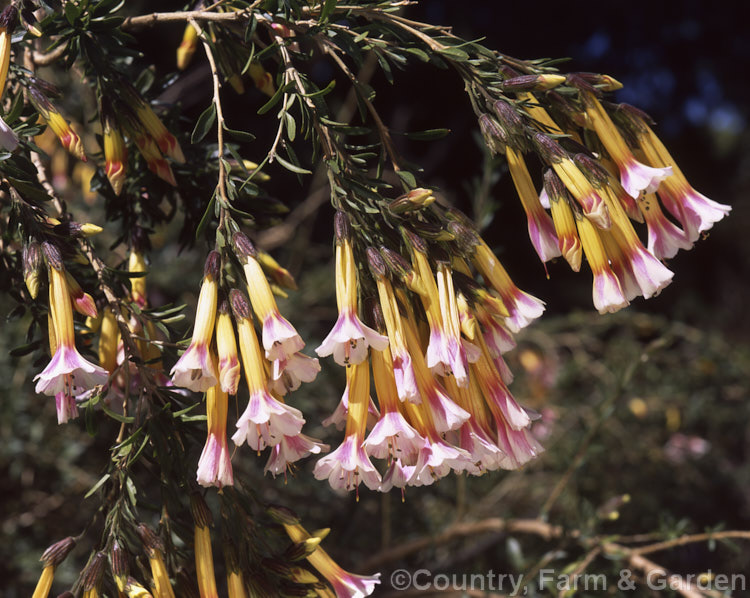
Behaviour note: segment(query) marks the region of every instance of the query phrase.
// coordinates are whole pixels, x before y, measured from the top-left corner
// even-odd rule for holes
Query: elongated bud
[[[26,286],[32,299],[36,299],[39,287],[39,278],[43,263],[40,245],[37,242],[33,241],[24,247],[22,256],[23,274]]]
[[[509,136],[516,137],[523,136],[524,123],[518,112],[507,102],[502,100],[498,100],[493,103],[493,109],[500,126],[507,131]]]
[[[566,80],[566,76],[551,74],[542,74],[538,75],[521,75],[504,80],[499,86],[505,91],[545,91],[563,84]]]
[[[431,190],[422,188],[416,188],[400,196],[388,204],[388,209],[395,214],[399,214],[419,210],[431,204],[436,200]]]
[[[128,117],[125,123],[125,129],[135,144],[143,158],[146,161],[148,169],[161,179],[173,186],[178,186],[170,165],[164,158],[155,140],[146,130],[137,119]]]
[[[105,171],[111,186],[116,195],[120,195],[124,185],[126,175],[127,161],[127,151],[124,139],[114,116],[103,104],[102,109],[103,131],[103,135],[105,162]]]
[[[232,243],[235,253],[240,261],[242,263],[246,262],[248,257],[256,258],[257,254],[257,250],[251,240],[243,232],[236,232],[232,237]]]
[[[63,267],[62,257],[58,248],[54,245],[45,241],[41,243],[41,248],[48,266],[60,271]]]
[[[153,598],[150,592],[133,577],[128,577],[125,583],[125,586],[123,590],[128,597],[129,598]]]
[[[459,222],[453,221],[448,224],[448,228],[454,237],[455,242],[461,252],[464,254],[470,255],[474,253],[474,249],[479,243],[479,239],[477,235],[473,230]]]
[[[111,570],[116,583],[120,591],[124,591],[127,579],[129,567],[127,554],[125,550],[121,545],[119,541],[115,539],[112,545],[110,556],[111,560]]]
[[[86,237],[90,237],[98,234],[102,232],[103,228],[95,224],[91,223],[84,223],[80,225],[80,232],[82,236]]]
[[[21,11],[21,22],[25,29],[36,37],[40,37],[44,34],[38,26],[38,22],[34,14],[33,6],[29,5],[25,5]]]
[[[589,80],[580,73],[569,73],[566,78],[566,82],[567,84],[580,90],[585,91],[594,95],[601,95],[601,92],[594,87]],[[584,105],[590,100],[586,96],[586,94],[581,94]]]
[[[349,219],[346,213],[342,211],[337,211],[334,217],[334,230],[337,243],[342,243],[346,241],[351,241],[352,236]]]
[[[263,270],[270,279],[281,287],[294,290],[298,288],[294,279],[288,270],[284,268],[269,254],[263,251],[258,250],[256,259],[260,264]]]
[[[266,71],[260,63],[256,61],[252,61],[248,68],[248,73],[255,85],[261,92],[270,97],[274,95],[275,91],[275,87],[272,75]]]
[[[83,572],[82,579],[82,584],[84,593],[93,590],[97,591],[100,588],[106,562],[107,559],[106,554],[100,551],[93,555]]]
[[[187,24],[185,28],[181,42],[177,50],[177,67],[180,71],[186,69],[193,57],[196,51],[198,43],[198,33],[192,24]]]
[[[541,157],[547,162],[551,164],[557,164],[567,157],[567,154],[563,148],[555,141],[546,135],[537,132],[533,137],[534,144]]]
[[[204,278],[210,278],[213,280],[218,280],[221,267],[221,254],[217,251],[211,251],[208,255],[204,267]]]
[[[299,524],[299,518],[292,510],[282,506],[272,505],[267,508],[267,513],[272,519],[278,523],[286,525],[295,525]]]
[[[403,227],[401,229],[401,233],[404,239],[408,246],[417,251],[421,253],[426,254],[428,250],[427,244],[422,237],[407,229]]]
[[[47,548],[39,560],[46,566],[57,566],[64,561],[67,556],[74,547],[76,543],[74,537],[66,537]]]
[[[493,117],[488,114],[484,113],[478,118],[481,131],[486,144],[493,154],[501,154],[505,152],[505,147],[508,143],[509,139],[505,131]]]
[[[95,318],[99,315],[94,301],[90,294],[84,292],[80,285],[70,273],[66,271],[66,278],[69,294],[71,298],[74,309],[80,313],[89,317]]]
[[[46,123],[58,138],[60,142],[67,151],[78,158],[82,161],[87,161],[81,138],[57,109],[44,95],[39,89],[32,85],[27,88],[29,99]]]
[[[577,72],[575,75],[589,84],[594,86],[602,91],[611,92],[616,91],[623,88],[623,84],[611,76],[596,73],[584,72]]]
[[[14,27],[15,28],[17,17],[17,10],[13,4],[4,9],[0,15],[0,98],[1,98],[5,88],[10,63],[11,45],[11,40]]]
[[[191,508],[191,513],[197,527],[209,527],[212,523],[213,520],[211,512],[202,496],[199,494],[195,493],[190,496]]]

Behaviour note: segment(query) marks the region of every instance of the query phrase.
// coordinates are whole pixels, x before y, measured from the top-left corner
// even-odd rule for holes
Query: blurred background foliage
[[[273,479],[262,475],[262,461],[244,451],[233,459],[235,474],[267,500],[295,508],[309,528],[332,527],[324,546],[347,569],[369,574],[368,563],[380,563],[384,584],[376,593],[389,594],[388,573],[399,567],[445,571],[528,573],[540,564],[560,571],[583,556],[581,542],[494,531],[436,544],[394,560],[387,560],[391,547],[436,534],[456,521],[545,516],[548,521],[585,535],[657,534],[660,539],[711,529],[750,529],[750,405],[748,401],[750,317],[746,308],[750,255],[747,241],[750,146],[747,72],[750,65],[750,43],[743,20],[731,15],[732,2],[721,6],[696,0],[679,3],[522,3],[429,1],[407,9],[409,17],[454,26],[456,33],[468,38],[484,37],[486,45],[518,57],[571,56],[565,69],[610,73],[626,85],[616,98],[643,107],[658,123],[661,136],[694,186],[710,198],[733,206],[733,213],[690,252],[681,252],[670,264],[676,280],[656,299],[638,302],[617,315],[597,316],[590,307],[590,279],[553,262],[548,280],[528,241],[521,209],[508,176],[483,153],[469,105],[457,77],[425,65],[412,66],[390,86],[378,73],[372,78],[379,110],[395,131],[450,127],[449,138],[430,143],[396,139],[400,151],[424,168],[424,181],[439,188],[444,200],[474,214],[519,286],[548,302],[548,314],[520,335],[519,347],[509,357],[516,397],[544,415],[534,430],[548,451],[522,471],[463,478],[449,477],[432,486],[381,496],[367,491],[339,496],[311,475],[313,460],[304,461],[292,477]],[[97,504],[82,499],[107,464],[111,433],[91,438],[80,420],[58,428],[51,399],[34,394],[30,380],[41,366],[30,357],[12,358],[7,350],[24,343],[24,321],[4,321],[0,343],[0,477],[3,481],[0,554],[0,583],[7,598],[29,595],[39,573],[38,556],[53,541],[83,529]],[[269,241],[278,260],[295,274],[300,288],[281,308],[314,348],[336,317],[331,246],[331,209],[325,204],[287,237]],[[204,250],[181,252],[169,241],[175,231],[156,231],[149,280],[151,305],[187,301],[190,314],[196,299]],[[747,545],[703,542],[655,554],[652,559],[675,572],[750,573]],[[324,359],[322,376],[296,394],[297,405],[308,415],[311,435],[336,442],[336,436],[317,424],[334,409],[344,384],[343,372]],[[177,25],[138,33],[140,50],[156,58],[156,76],[174,71],[173,59],[183,28]],[[196,118],[211,99],[205,65],[195,65],[175,83],[188,120]],[[253,115],[264,101],[255,89],[242,96],[225,93],[230,123],[249,119],[261,134],[276,123]],[[280,198],[302,198],[311,191],[283,169],[271,165],[268,191]],[[76,549],[57,574],[60,589],[74,580],[88,552]],[[73,211],[80,221],[102,222],[101,208],[93,198]],[[599,557],[587,570],[612,574],[622,563]],[[319,85],[334,75],[323,61],[312,69]],[[131,2],[134,13],[153,9],[153,2]],[[97,242],[103,248],[118,236],[107,230]],[[180,9],[180,3],[163,1],[159,10]],[[612,513],[612,499],[630,497]],[[10,305],[0,298],[0,314],[7,315]]]

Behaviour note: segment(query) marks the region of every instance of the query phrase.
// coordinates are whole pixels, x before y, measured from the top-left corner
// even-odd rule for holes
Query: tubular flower
[[[372,490],[377,490],[381,481],[380,475],[370,461],[363,445],[365,437],[369,399],[370,375],[369,362],[365,361],[347,368],[348,405],[345,438],[342,444],[335,450],[317,462],[314,469],[314,475],[318,480],[328,479],[331,486],[335,489],[358,490],[360,481]]]
[[[180,164],[185,164],[185,158],[178,141],[167,129],[149,105],[127,81],[121,81],[121,88],[129,108],[133,111],[141,126],[145,131],[156,143],[161,152]]]
[[[665,180],[658,190],[659,198],[667,209],[681,224],[687,235],[688,241],[692,243],[699,239],[700,233],[709,229],[732,211],[730,206],[713,201],[696,191],[689,183],[662,142],[644,120],[631,112],[627,113],[634,125],[638,142],[647,160],[652,164],[672,168],[672,175]]]
[[[252,61],[248,68],[248,73],[256,86],[261,92],[270,97],[274,95],[275,91],[275,87],[272,75],[266,71],[259,61]]]
[[[315,351],[321,358],[333,354],[335,361],[341,366],[356,365],[367,359],[370,345],[376,350],[383,350],[388,344],[388,338],[379,334],[374,330],[364,325],[357,316],[357,276],[347,217],[343,212],[337,212],[336,217],[337,240],[336,245],[336,291],[339,314],[337,321],[330,333]]]
[[[517,332],[542,314],[544,310],[544,302],[518,289],[512,281],[504,268],[483,240],[480,240],[472,257],[472,261],[489,285],[498,292],[510,314],[506,321],[506,325],[512,332]]]
[[[319,454],[322,452],[326,452],[330,449],[329,445],[323,443],[318,440],[301,433],[293,436],[283,436],[279,443],[271,447],[269,458],[264,468],[264,472],[269,472],[274,476],[284,473],[291,467],[291,464],[312,454]]]
[[[370,595],[374,590],[375,586],[380,583],[380,573],[370,576],[362,576],[350,573],[342,569],[319,545],[305,558],[332,586],[337,598],[363,598]],[[303,543],[312,537],[301,525],[294,523],[283,523],[284,527],[292,542]]]
[[[406,420],[399,410],[399,400],[392,360],[388,347],[381,352],[373,352],[372,357],[373,377],[381,410],[380,418],[365,441],[364,446],[368,454],[379,459],[388,458],[389,463],[396,459],[408,459],[415,455],[419,446],[423,440],[419,434]]]
[[[648,248],[658,259],[669,259],[675,256],[680,249],[688,250],[692,248],[693,243],[689,241],[685,232],[670,221],[662,211],[657,198],[654,194],[647,194],[639,201],[638,206],[648,227]]]
[[[103,133],[105,164],[105,172],[115,194],[119,196],[122,191],[125,179],[127,164],[127,150],[124,139],[113,116],[108,113],[103,111]]]
[[[233,290],[230,296],[230,300],[237,324],[241,359],[250,395],[248,406],[236,423],[237,430],[231,439],[239,446],[246,442],[253,449],[259,451],[268,446],[274,446],[280,443],[284,437],[295,437],[300,433],[304,420],[300,411],[281,402],[272,396],[268,389],[268,380],[262,355],[252,321],[247,301],[240,292]]]
[[[407,347],[397,301],[390,282],[386,277],[382,257],[373,250],[368,250],[368,259],[377,285],[381,309],[389,341],[390,352],[393,362],[393,368],[398,396],[401,401],[407,400],[417,403],[421,401],[410,354]]]
[[[610,228],[610,221],[606,206],[602,198],[586,175],[571,158],[569,154],[555,141],[541,133],[536,133],[533,138],[539,152],[543,159],[549,164],[587,216],[602,229]]]
[[[141,523],[136,529],[143,543],[148,558],[153,580],[153,592],[154,598],[175,598],[175,594],[171,584],[164,559],[164,547],[160,538],[149,528]]]
[[[223,392],[234,395],[237,391],[240,375],[240,366],[238,357],[236,340],[228,303],[224,300],[219,307],[219,312],[216,321],[216,340],[219,363],[219,381]]]
[[[78,283],[69,272],[66,272],[66,280],[73,308],[80,314],[96,319],[98,315],[96,306],[92,296],[84,291]]]
[[[190,63],[196,51],[198,43],[198,32],[192,24],[187,24],[185,28],[181,42],[177,50],[177,66],[178,70],[185,70]]]
[[[561,243],[558,239],[553,221],[543,208],[535,189],[522,155],[511,147],[506,147],[506,155],[511,176],[527,217],[529,237],[541,261],[546,262],[561,255],[562,250]]]
[[[106,383],[109,374],[103,369],[89,362],[80,355],[75,346],[75,337],[72,305],[63,264],[55,259],[48,260],[50,313],[52,322],[51,339],[53,334],[55,349],[52,359],[46,368],[35,377],[36,385],[35,392],[50,395],[63,394],[65,398],[61,397],[58,402],[69,407],[71,399],[95,387]]]
[[[631,197],[638,198],[641,192],[651,193],[657,190],[660,183],[672,174],[672,168],[668,166],[657,168],[643,164],[637,161],[629,149],[621,134],[594,94],[588,91],[581,91],[586,114],[598,137],[618,167],[622,186]]]
[[[574,214],[570,202],[570,196],[561,181],[551,169],[545,173],[544,189],[549,200],[552,219],[556,232],[561,254],[576,273],[580,270],[582,255],[581,243],[577,233]]]
[[[213,486],[221,487],[233,485],[233,475],[230,456],[227,444],[226,431],[226,426],[228,403],[228,394],[217,385],[209,388],[206,394],[206,403],[208,436],[198,464],[197,477],[198,483],[204,487]]]
[[[45,551],[40,559],[43,563],[43,568],[42,573],[33,593],[32,598],[47,598],[51,589],[52,584],[56,567],[61,564],[75,545],[75,541],[72,537],[68,537],[52,545]]]
[[[176,187],[177,183],[169,163],[165,159],[156,142],[137,120],[132,118],[127,121],[126,128],[128,134],[135,144],[143,158],[146,161],[148,169],[160,178],[171,185]]]
[[[586,217],[577,217],[577,223],[578,231],[584,251],[594,276],[593,291],[593,300],[595,308],[602,314],[608,312],[613,313],[628,305],[628,301],[625,297],[619,282],[617,278],[610,268],[607,256],[604,247],[597,231],[593,224]]]
[[[103,314],[99,334],[98,355],[100,364],[107,372],[112,373],[117,366],[117,358],[118,346],[120,342],[120,333],[115,316],[109,307],[104,307]]]
[[[71,154],[85,162],[87,160],[80,137],[73,129],[68,122],[53,105],[37,88],[30,86],[28,89],[29,93],[28,97],[46,123],[58,138],[65,149]]]
[[[191,509],[194,521],[194,550],[197,576],[200,598],[218,598],[214,568],[210,532],[210,527],[212,520],[211,513],[202,497],[194,494],[191,498]]]
[[[11,4],[4,9],[0,15],[0,97],[1,99],[5,89],[10,63],[12,33],[16,25],[18,12],[15,6]]]
[[[192,339],[188,348],[173,367],[170,373],[174,385],[202,393],[218,383],[218,375],[210,347],[213,336],[217,308],[219,271],[221,266],[221,256],[213,250],[208,256],[204,270],[204,276],[198,300],[195,322]]]
[[[250,240],[243,233],[237,233],[232,237],[236,253],[242,264],[246,279],[248,292],[253,309],[262,326],[262,341],[266,357],[270,361],[279,360],[283,361],[303,348],[305,343],[292,325],[281,315],[272,292],[271,288],[260,264],[255,257],[256,251]]]

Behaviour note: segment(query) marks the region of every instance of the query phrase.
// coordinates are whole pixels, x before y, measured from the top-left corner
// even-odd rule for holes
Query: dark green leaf
[[[283,158],[277,154],[275,158],[283,167],[292,172],[299,174],[312,174],[311,171],[291,163]]]
[[[439,139],[445,137],[451,132],[450,129],[442,128],[435,129],[431,129],[422,131],[405,133],[404,135],[409,139],[422,141]]]
[[[191,144],[199,143],[208,133],[214,124],[216,117],[216,108],[213,103],[199,116],[191,136]]]
[[[326,22],[335,9],[337,5],[337,0],[325,0],[320,15],[319,20],[320,24]]]

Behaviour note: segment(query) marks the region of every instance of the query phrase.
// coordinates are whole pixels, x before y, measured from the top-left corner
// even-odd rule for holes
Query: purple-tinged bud
[[[596,96],[601,95],[601,92],[597,89],[584,77],[579,73],[571,73],[567,75],[566,84],[572,87],[574,87],[582,91],[587,92]],[[582,96],[584,102],[588,102],[587,94],[583,93]]]
[[[604,185],[608,184],[611,175],[600,163],[590,156],[582,153],[578,153],[573,158],[574,162],[578,165],[579,169],[583,172],[595,188],[600,188]]]
[[[12,33],[12,32],[16,25],[17,18],[18,12],[16,7],[12,4],[4,9],[0,15],[0,30],[4,32]]]
[[[508,65],[501,65],[499,68],[499,73],[506,79],[510,79],[515,78],[520,76],[519,72]]]
[[[385,277],[386,273],[387,273],[386,264],[380,253],[374,247],[368,247],[366,253],[370,270],[375,278],[380,278]]]
[[[221,257],[220,253],[214,250],[208,254],[204,267],[204,278],[209,277],[214,280],[218,279],[221,268]]]
[[[602,74],[587,72],[579,72],[574,74],[579,77],[589,84],[594,86],[601,91],[612,92],[623,88],[623,84],[611,76]]]
[[[548,136],[542,133],[536,133],[533,137],[534,144],[538,152],[545,161],[551,164],[555,164],[560,162],[567,157],[567,154],[563,148],[554,140]]]
[[[237,289],[231,289],[229,295],[229,300],[234,316],[237,321],[250,318],[250,306],[249,301],[245,293]]]
[[[342,211],[336,211],[334,218],[334,228],[336,240],[337,243],[342,243],[346,241],[351,241],[352,234],[351,233],[351,226],[348,215]]]
[[[547,169],[544,175],[544,183],[543,181],[544,188],[548,196],[551,201],[569,200],[570,196],[568,191],[564,184],[557,174],[551,169]]]
[[[212,523],[213,520],[211,512],[203,497],[199,494],[195,493],[190,496],[191,508],[191,514],[197,527],[209,527]]]
[[[404,239],[409,246],[415,250],[421,253],[426,254],[428,250],[427,244],[422,237],[407,229],[401,226],[401,232]]]
[[[474,231],[461,223],[457,221],[453,221],[448,224],[448,228],[455,238],[455,243],[463,254],[473,254],[475,248],[479,243],[479,239]]]
[[[64,561],[67,556],[77,543],[73,537],[66,537],[47,548],[42,555],[40,559],[44,564],[45,567],[50,566],[56,567],[57,566]]]
[[[93,555],[83,572],[82,579],[82,584],[84,593],[90,590],[99,588],[101,583],[105,565],[107,560],[106,554],[100,551]]]
[[[398,277],[402,279],[411,275],[413,271],[411,264],[400,254],[386,247],[382,246],[380,248],[380,252],[385,264],[390,271]]]
[[[113,575],[118,583],[118,587],[124,582],[129,570],[127,553],[118,540],[115,538],[111,550],[111,567]]]
[[[523,75],[510,78],[503,81],[500,86],[503,91],[545,91],[563,84],[566,80],[565,76],[553,74],[540,74],[538,75]]]
[[[488,114],[484,113],[479,118],[480,129],[486,144],[493,154],[504,153],[505,147],[508,143],[508,136],[504,130],[500,127],[499,123]]]
[[[163,553],[164,551],[164,545],[162,539],[150,528],[144,524],[140,523],[136,528],[136,531],[140,538],[149,557],[157,550]]]
[[[232,237],[232,242],[235,253],[242,263],[246,261],[248,257],[256,258],[257,251],[251,240],[243,232],[236,232]]]
[[[522,118],[509,102],[498,100],[493,105],[493,110],[501,126],[513,136],[523,135],[524,123]]]
[[[58,271],[63,268],[63,263],[61,254],[58,248],[54,245],[48,242],[44,241],[41,245],[42,252],[48,265]]]

